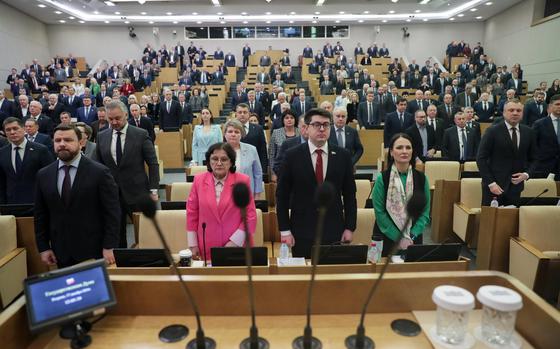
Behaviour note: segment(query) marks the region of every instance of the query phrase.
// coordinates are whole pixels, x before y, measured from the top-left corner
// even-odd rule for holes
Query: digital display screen
[[[31,330],[36,329],[59,323],[64,323],[71,319],[86,315],[94,310],[116,304],[111,284],[108,279],[103,260],[94,263],[93,267],[85,268],[69,267],[67,273],[62,269],[44,277],[29,278],[25,282],[25,292]]]
[[[234,38],[254,38],[255,36],[255,27],[235,27],[233,28]]]
[[[281,28],[280,26],[280,31],[281,37],[286,38],[300,38],[302,35],[302,30],[300,26],[282,26]]]

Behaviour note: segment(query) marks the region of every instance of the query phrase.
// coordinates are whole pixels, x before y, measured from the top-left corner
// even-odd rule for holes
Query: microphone
[[[216,343],[211,337],[205,337],[201,322],[199,310],[194,298],[188,286],[184,280],[181,272],[174,261],[168,244],[163,234],[156,217],[156,204],[149,195],[141,196],[141,198],[137,205],[141,212],[153,223],[159,238],[164,248],[167,259],[175,273],[178,277],[182,288],[190,303],[196,318],[197,325],[196,338],[190,341],[187,345],[187,349],[216,349]],[[170,325],[160,331],[160,339],[165,342],[175,342],[187,337],[189,331],[187,327],[182,325]]]
[[[358,325],[356,334],[349,336],[345,339],[345,344],[347,349],[373,349],[375,346],[373,340],[365,335],[364,321],[366,312],[371,300],[381,281],[386,271],[392,256],[399,250],[399,243],[403,236],[403,231],[400,231],[400,235],[387,256],[385,262],[382,267],[379,277],[374,283],[371,288],[362,309],[359,325]],[[414,192],[407,204],[407,217],[403,229],[405,229],[412,220],[416,220],[422,213],[426,205],[426,198],[423,191],[417,191],[419,192]]]
[[[549,191],[548,187],[535,197],[531,198],[528,202],[524,204],[524,206],[528,206],[534,202],[537,199]]]
[[[203,246],[203,250],[204,266],[207,267],[207,263],[206,246],[206,224],[204,221],[202,224]]]
[[[232,193],[235,206],[240,209],[245,231],[245,255],[248,279],[249,301],[251,316],[251,324],[249,337],[244,339],[240,344],[240,349],[268,349],[270,345],[268,341],[258,335],[258,329],[256,325],[254,298],[254,293],[252,275],[252,253],[250,243],[250,235],[247,217],[247,207],[250,201],[250,194],[248,186],[243,183],[236,183],[233,188],[233,193]]]
[[[296,337],[292,343],[293,349],[321,349],[322,345],[321,341],[312,335],[312,330],[310,322],[311,313],[312,293],[316,273],[317,265],[319,260],[320,246],[322,239],[326,214],[329,206],[334,198],[335,189],[331,183],[327,182],[323,182],[317,189],[314,197],[318,207],[318,216],[314,242],[312,249],[312,262],[311,279],[309,284],[306,314],[307,318],[303,336]]]

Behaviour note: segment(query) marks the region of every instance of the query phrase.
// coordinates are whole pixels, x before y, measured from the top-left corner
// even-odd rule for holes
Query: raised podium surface
[[[534,348],[556,348],[560,337],[560,313],[517,280],[503,273],[487,271],[465,272],[388,273],[369,307],[365,323],[366,333],[374,339],[378,348],[433,348],[424,332],[416,337],[402,337],[392,332],[390,326],[391,321],[398,318],[416,319],[415,311],[435,311],[435,306],[431,299],[432,290],[439,285],[448,284],[462,287],[475,294],[480,286],[492,284],[512,288],[523,296],[523,308],[518,312],[516,331]],[[184,348],[196,328],[192,311],[179,286],[177,276],[116,276],[111,276],[117,300],[117,306],[109,310],[107,317],[95,324],[90,333],[93,339],[92,348]],[[206,335],[216,339],[219,348],[238,348],[240,341],[248,335],[250,322],[247,292],[247,276],[195,276],[189,275],[185,277],[199,306]],[[355,332],[363,302],[377,274],[318,275],[312,306],[314,335],[321,339],[324,348],[344,348],[344,338]],[[290,348],[292,340],[303,333],[309,275],[255,275],[256,314],[261,336],[265,337],[274,348]],[[0,315],[0,341],[4,349],[25,348],[67,348],[69,343],[58,338],[56,329],[34,337],[28,332],[24,298],[20,299]],[[156,337],[163,326],[173,323],[184,323],[192,330],[187,339],[174,344],[160,343]]]

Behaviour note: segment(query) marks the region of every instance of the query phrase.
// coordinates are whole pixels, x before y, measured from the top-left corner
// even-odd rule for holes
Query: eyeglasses
[[[308,125],[313,127],[316,130],[320,130],[321,128],[325,129],[325,130],[330,128],[331,125],[330,122],[321,123],[319,122],[311,122],[313,123],[309,123]]]
[[[227,157],[211,157],[210,160],[212,163],[216,163],[220,162],[224,164],[225,163],[227,163],[231,160]]]

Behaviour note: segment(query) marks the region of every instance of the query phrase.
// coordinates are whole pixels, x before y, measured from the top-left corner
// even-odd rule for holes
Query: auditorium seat
[[[357,207],[360,208],[365,208],[366,202],[370,195],[372,187],[370,181],[365,179],[357,179],[356,181],[355,179],[356,189],[356,193]]]
[[[156,216],[159,221],[162,231],[168,243],[172,253],[176,253],[183,249],[188,248],[186,229],[186,210],[158,210]],[[155,229],[151,221],[143,215],[140,215],[138,226],[139,236],[138,248],[163,248]],[[257,208],[257,224],[254,236],[254,246],[263,246],[263,215],[261,210]]]
[[[424,172],[428,179],[430,185],[430,189],[434,189],[435,184],[436,180],[458,180],[460,172],[460,163],[455,161],[426,161]]]
[[[193,183],[183,182],[175,182],[171,184],[171,189],[169,201],[186,201],[189,197],[192,186]]]
[[[535,197],[540,194],[546,189],[549,191],[540,197],[557,197],[557,189],[555,180],[551,180],[544,178],[536,178],[534,179],[530,179],[526,181],[524,185],[524,189],[521,194],[521,197]]]
[[[373,229],[375,221],[375,214],[373,209],[358,208],[357,213],[356,230],[354,231],[352,244],[362,244],[369,245],[372,239]]]
[[[195,175],[201,173],[207,172],[208,170],[206,166],[194,166],[190,167],[190,175]]]
[[[478,172],[479,170],[476,162],[474,161],[468,161],[463,164],[463,171],[470,172]]]
[[[16,218],[13,216],[0,216],[0,310],[5,308],[17,297],[23,292],[23,281],[27,276],[26,250],[23,248],[17,248],[17,233]]]
[[[461,178],[460,202],[454,204],[453,217],[453,232],[472,247],[476,247],[481,209],[482,192],[481,183],[481,178]]]
[[[159,175],[160,181],[163,179],[164,175],[164,165],[162,160],[160,160],[159,149],[160,148],[156,145],[154,145],[156,156],[158,162],[159,168]],[[146,167],[147,169],[147,166]]]
[[[530,288],[548,300],[557,298],[560,287],[560,241],[559,229],[560,223],[560,206],[522,206],[519,210],[519,236],[510,239],[509,273]]]

